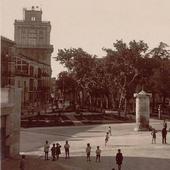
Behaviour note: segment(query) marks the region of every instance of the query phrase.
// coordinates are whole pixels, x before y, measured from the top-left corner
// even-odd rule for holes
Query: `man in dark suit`
[[[166,141],[167,131],[165,127],[162,129],[162,144],[166,144]]]
[[[118,153],[116,155],[116,163],[118,166],[118,170],[121,170],[122,160],[123,162],[123,156],[120,149],[118,149]]]

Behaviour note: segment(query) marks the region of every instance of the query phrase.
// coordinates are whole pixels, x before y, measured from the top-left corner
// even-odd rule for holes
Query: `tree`
[[[157,68],[153,77],[153,81],[155,86],[155,93],[159,93],[162,99],[162,107],[165,108],[166,102],[166,98],[169,98],[170,96],[169,88],[170,86],[170,54],[168,50],[167,49],[168,45],[166,43],[160,42],[160,45],[159,43],[158,47],[152,49],[149,54],[152,59],[152,60],[156,62],[158,67]]]
[[[113,45],[115,49],[114,50],[110,49],[104,49],[105,52],[106,50],[107,55],[106,57],[110,66],[111,70],[112,77],[114,84],[114,88],[118,89],[119,102],[118,111],[120,117],[120,111],[123,106],[124,109],[124,113],[126,117],[127,111],[127,103],[128,99],[134,92],[136,88],[134,87],[133,89],[131,88],[140,73],[141,63],[143,55],[144,55],[148,48],[147,44],[142,41],[137,42],[133,41],[129,42],[129,46],[121,40],[117,40]]]
[[[65,66],[69,70],[65,73],[63,72],[58,79],[60,86],[65,89],[75,91],[76,102],[80,101],[79,102],[82,106],[86,106],[86,101],[88,100],[89,105],[96,105],[96,103],[100,103],[101,107],[103,107],[103,103],[108,103],[109,108],[118,109],[119,116],[123,110],[125,117],[128,112],[128,105],[129,100],[133,98],[133,94],[138,91],[142,89],[152,92],[153,96],[153,103],[155,103],[155,94],[158,93],[162,96],[164,104],[166,99],[170,97],[169,91],[170,81],[170,64],[169,60],[170,56],[169,52],[167,49],[167,44],[161,42],[158,47],[155,48],[148,52],[148,46],[145,42],[141,41],[131,41],[127,44],[121,40],[117,40],[113,45],[113,49],[107,48],[102,48],[106,52],[106,56],[102,58],[98,58],[97,56],[93,56],[89,54],[82,49],[81,48],[59,49],[56,59],[58,61]],[[82,101],[79,100],[80,96],[82,96]],[[68,83],[71,86],[67,86]]]
[[[60,72],[57,79],[56,84],[57,88],[60,90],[61,94],[60,94],[64,99],[65,101],[65,96],[68,95],[73,96],[72,101],[73,103],[71,104],[75,105],[76,99],[75,95],[77,87],[77,83],[75,79],[74,80],[73,75],[66,71],[62,71],[64,72]]]
[[[76,49],[74,48],[70,48],[72,49],[59,49],[58,52],[56,59],[58,61],[62,64],[67,68],[69,73],[72,74],[73,79],[76,81],[77,85],[77,93],[82,92],[83,94],[81,101],[81,104],[83,104],[84,100],[84,93],[85,89],[87,92],[89,89],[89,85],[92,84],[93,84],[91,77],[94,73],[93,72],[93,67],[95,67],[95,56],[93,56],[84,51],[80,48]],[[80,97],[81,99],[81,96]]]

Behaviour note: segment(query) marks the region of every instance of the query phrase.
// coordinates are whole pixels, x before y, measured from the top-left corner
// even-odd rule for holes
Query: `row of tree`
[[[85,106],[89,108],[94,106],[102,108],[108,108],[117,109],[119,114],[123,111],[125,116],[129,112],[131,99],[133,99],[133,95],[135,92],[139,92],[142,88],[146,91],[152,93],[152,105],[154,110],[157,104],[157,95],[161,100],[162,106],[165,107],[166,103],[166,99],[170,99],[170,54],[167,49],[168,45],[162,42],[159,45],[159,46],[150,50],[148,46],[145,42],[141,41],[137,42],[135,41],[131,41],[127,44],[121,40],[117,40],[113,45],[113,49],[107,48],[102,48],[106,53],[105,57],[100,58],[96,56],[91,55],[80,48],[59,49],[56,59],[58,61],[67,68],[67,71],[61,72],[57,80],[57,87],[61,90],[64,95],[69,93],[73,95],[73,104],[78,103],[83,107]]]

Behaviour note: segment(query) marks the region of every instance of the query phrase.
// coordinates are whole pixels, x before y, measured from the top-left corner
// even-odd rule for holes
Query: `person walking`
[[[26,165],[25,161],[25,157],[26,159],[25,155],[22,155],[20,163],[20,170],[25,170],[26,168],[26,166],[25,163]]]
[[[101,150],[99,146],[97,146],[96,153],[96,163],[97,161],[100,162],[101,154]]]
[[[57,160],[59,159],[59,155],[61,154],[61,148],[60,150],[61,146],[59,143],[56,143],[55,152]]]
[[[152,144],[155,143],[156,145],[156,134],[157,132],[154,128],[151,133],[152,137]]]
[[[163,124],[163,128],[167,129],[167,124],[166,119],[164,119]]]
[[[69,146],[67,139],[66,142],[64,146],[65,152],[65,159],[69,158],[68,159],[70,158],[69,153],[70,144]]]
[[[55,161],[55,156],[56,150],[55,145],[54,143],[51,149],[52,161]]]
[[[49,150],[50,146],[49,145],[47,140],[44,146],[45,159],[45,160],[49,160],[48,157]]]
[[[118,153],[116,155],[116,163],[118,166],[118,170],[121,170],[122,160],[123,162],[123,156],[120,149],[118,149]]]
[[[162,144],[166,144],[166,139],[167,133],[167,129],[164,127],[162,130]]]
[[[105,147],[109,139],[109,132],[107,132],[105,138]]]
[[[90,143],[88,143],[86,148],[87,160],[87,161],[91,161],[90,156],[91,152],[91,148]]]
[[[111,130],[111,126],[109,126],[109,130],[108,130],[110,137],[112,135]]]

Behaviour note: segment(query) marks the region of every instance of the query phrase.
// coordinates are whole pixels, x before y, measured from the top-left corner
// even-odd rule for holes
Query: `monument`
[[[149,130],[149,126],[150,110],[150,99],[151,95],[150,93],[146,93],[143,89],[141,92],[133,94],[136,99],[136,126],[135,131],[145,131]]]

